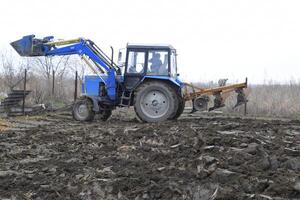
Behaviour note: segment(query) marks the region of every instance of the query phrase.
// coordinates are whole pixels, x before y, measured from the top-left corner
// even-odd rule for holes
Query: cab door
[[[124,83],[126,90],[132,91],[141,81],[145,75],[146,71],[146,60],[147,54],[145,50],[128,50],[127,53],[126,65],[124,77]]]

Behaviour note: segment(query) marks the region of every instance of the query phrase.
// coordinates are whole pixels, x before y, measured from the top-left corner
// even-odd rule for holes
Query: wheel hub
[[[167,112],[169,108],[169,104],[167,96],[162,92],[157,90],[153,90],[155,91],[151,91],[144,95],[141,102],[140,102],[143,112],[149,117],[153,118],[157,118],[162,116]]]
[[[88,115],[88,108],[86,104],[81,104],[78,108],[78,114],[82,116],[84,116]]]
[[[153,100],[152,102],[152,106],[157,106],[159,104],[157,100]]]

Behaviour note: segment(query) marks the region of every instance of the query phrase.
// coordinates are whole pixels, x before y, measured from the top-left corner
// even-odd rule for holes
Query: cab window
[[[168,59],[168,51],[149,51],[148,58],[148,64],[147,75],[168,75],[168,70],[169,66]]]
[[[144,72],[145,58],[145,52],[140,52],[130,51],[128,55],[128,60],[127,73],[142,73]]]

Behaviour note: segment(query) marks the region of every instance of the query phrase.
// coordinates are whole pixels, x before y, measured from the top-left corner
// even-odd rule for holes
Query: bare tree
[[[23,76],[23,71],[26,66],[26,63],[19,61],[21,62],[16,63],[16,62],[12,55],[5,53],[0,55],[1,62],[0,60],[0,65],[2,69],[2,78],[3,84],[1,89],[4,91],[8,89],[13,89],[13,87],[18,86],[18,82],[19,84],[22,80]]]
[[[64,88],[66,84],[64,80],[67,75],[67,70],[68,66],[69,56],[64,56],[62,57],[39,57],[29,58],[25,64],[27,65],[27,68],[30,68],[29,75],[29,79],[30,79],[28,84],[32,91],[31,95],[33,103],[47,103],[51,95],[52,87],[52,74],[54,71],[55,79],[56,97],[61,98],[59,97],[64,97]]]
[[[55,74],[60,76],[61,75],[65,73],[66,67],[67,67],[70,56],[55,57],[49,56],[51,57],[41,57],[33,58],[33,62],[35,67],[40,71],[42,76],[44,76],[47,80],[51,80],[53,70],[55,73]]]
[[[83,78],[86,73],[89,72],[89,69],[87,65],[80,57],[76,56],[77,57],[72,57],[70,60],[70,64],[69,66],[72,72],[75,74],[76,70],[78,73],[78,77],[80,81],[83,81]]]

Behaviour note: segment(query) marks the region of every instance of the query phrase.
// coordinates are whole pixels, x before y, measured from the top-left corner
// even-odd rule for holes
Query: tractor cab
[[[131,90],[135,88],[141,82],[146,78],[167,79],[171,79],[175,81],[177,77],[176,51],[176,49],[170,45],[156,45],[134,44],[128,44],[127,47],[126,56],[123,62],[125,62],[124,79],[124,84],[127,90]],[[119,61],[125,56],[119,53]]]

